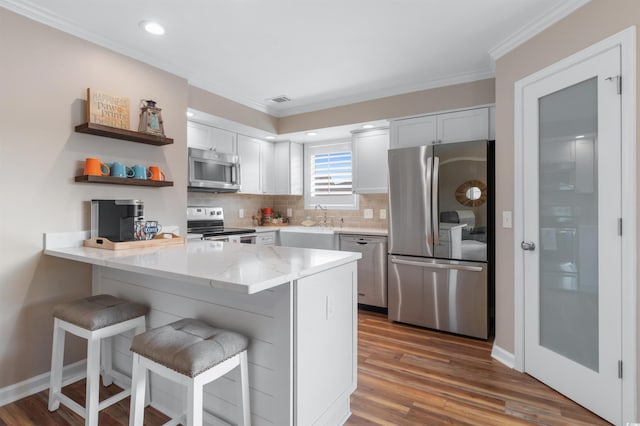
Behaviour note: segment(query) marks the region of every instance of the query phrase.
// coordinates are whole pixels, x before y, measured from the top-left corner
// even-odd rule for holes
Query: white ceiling
[[[1,6],[186,78],[190,84],[276,116],[283,116],[440,86],[492,77],[494,59],[590,0],[225,0],[102,0],[0,0]],[[153,36],[143,32],[138,25],[142,20],[156,20],[166,28],[165,36]],[[268,99],[283,95],[292,99],[289,103],[275,104]]]

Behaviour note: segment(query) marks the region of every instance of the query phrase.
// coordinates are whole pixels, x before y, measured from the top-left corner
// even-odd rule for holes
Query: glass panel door
[[[599,367],[598,330],[598,172],[595,160],[598,143],[597,80],[595,77],[540,98],[539,103],[539,230],[540,252],[539,270],[540,276],[540,345],[596,371]]]

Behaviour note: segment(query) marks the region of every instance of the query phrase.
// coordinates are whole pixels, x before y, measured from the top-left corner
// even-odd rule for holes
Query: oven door
[[[240,188],[240,166],[237,160],[237,156],[204,151],[190,148],[189,163],[189,187],[192,189],[219,192],[237,192]]]

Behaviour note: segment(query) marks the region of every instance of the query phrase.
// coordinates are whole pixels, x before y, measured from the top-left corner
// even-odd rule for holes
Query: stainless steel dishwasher
[[[363,258],[358,261],[358,303],[383,308],[387,308],[387,237],[380,236],[340,234],[340,250],[345,251],[360,252]]]

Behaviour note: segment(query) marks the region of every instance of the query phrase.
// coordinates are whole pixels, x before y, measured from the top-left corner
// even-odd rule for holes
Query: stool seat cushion
[[[53,316],[91,331],[99,329],[135,318],[146,315],[148,311],[148,307],[143,305],[131,302],[109,295],[97,295],[58,305],[53,308]]]
[[[238,333],[214,327],[198,320],[186,318],[135,336],[132,343],[131,351],[189,377],[193,377],[247,349],[248,343],[248,338]]]

